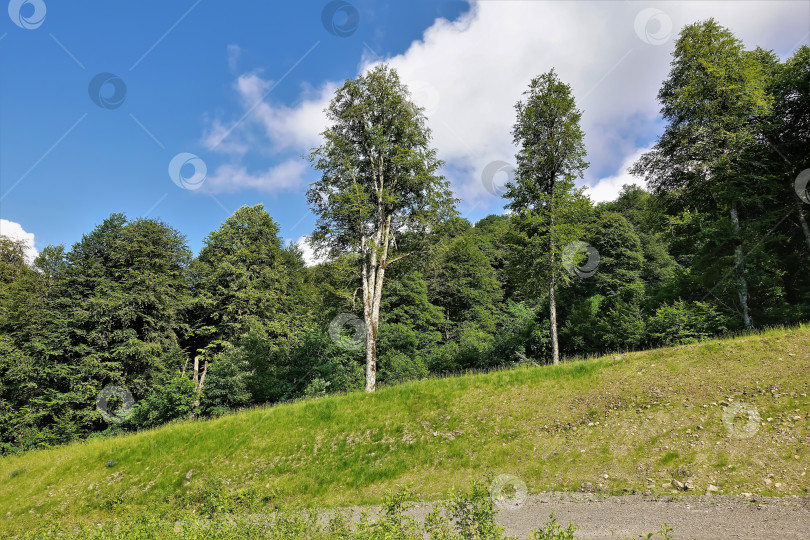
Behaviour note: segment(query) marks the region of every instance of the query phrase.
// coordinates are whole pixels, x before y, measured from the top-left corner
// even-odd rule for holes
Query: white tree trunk
[[[554,198],[555,182],[553,182],[551,188],[550,226],[549,231],[550,239],[549,246],[551,259],[550,262],[550,271],[549,290],[551,339],[552,343],[552,361],[554,365],[559,365],[559,351],[557,321],[556,298],[556,260],[554,232],[555,221],[554,218],[555,203]]]
[[[368,257],[366,252],[368,247],[364,236],[361,242],[362,255],[363,259],[362,264],[362,290],[364,323],[365,325],[366,349],[365,391],[370,392],[374,391],[376,387],[376,336],[371,329],[372,324],[373,304],[373,294],[374,288],[372,284],[374,280],[375,270],[373,265],[375,256]]]
[[[555,285],[554,274],[552,274],[551,283],[549,288],[550,306],[551,342],[552,340],[552,356],[553,364],[555,365],[559,364],[559,351],[557,327],[556,305],[555,290]]]

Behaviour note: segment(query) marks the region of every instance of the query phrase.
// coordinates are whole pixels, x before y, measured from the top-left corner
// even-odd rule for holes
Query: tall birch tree
[[[570,279],[563,266],[562,253],[571,242],[582,241],[585,229],[583,219],[590,207],[590,202],[575,185],[576,178],[581,177],[588,165],[585,160],[584,134],[580,126],[581,113],[577,108],[570,86],[560,81],[553,69],[532,80],[523,100],[516,104],[517,119],[513,131],[514,142],[518,148],[515,179],[506,185],[507,208],[511,209],[517,228],[524,237],[521,266],[527,274],[526,281],[536,293],[545,288],[548,293],[551,330],[552,362],[559,364],[559,353],[556,293],[558,287]]]
[[[318,219],[310,241],[317,253],[335,257],[346,254],[355,254],[361,283],[363,315],[365,326],[365,391],[370,392],[376,390],[377,348],[381,299],[386,268],[391,264],[418,251],[437,224],[454,214],[454,201],[447,181],[437,172],[442,163],[431,146],[431,133],[422,110],[411,102],[409,92],[394,69],[382,64],[355,79],[347,80],[337,91],[325,112],[332,125],[322,133],[324,142],[310,153],[311,164],[321,173],[321,178],[310,185],[307,198]],[[406,231],[410,240],[406,249],[397,239]]]

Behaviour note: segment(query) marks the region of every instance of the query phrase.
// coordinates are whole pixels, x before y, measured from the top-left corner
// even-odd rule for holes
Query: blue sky
[[[284,239],[298,240],[312,230],[314,218],[308,211],[303,193],[315,174],[300,156],[316,144],[325,125],[321,113],[335,85],[379,61],[391,61],[414,91],[414,100],[427,108],[435,145],[446,164],[445,171],[461,201],[460,211],[473,221],[493,212],[502,212],[503,201],[488,192],[481,178],[487,164],[500,160],[508,165],[514,153],[509,131],[514,120],[512,106],[532,77],[553,67],[571,84],[582,110],[591,166],[582,183],[593,187],[594,199],[610,199],[628,178],[624,169],[662,130],[654,95],[667,71],[674,38],[683,25],[713,15],[750,46],[763,45],[783,57],[810,40],[810,2],[594,2],[422,1],[283,2],[192,0],[109,2],[93,1],[11,0],[8,17],[0,17],[0,211],[5,234],[33,235],[35,249],[61,243],[70,246],[112,212],[160,218],[183,233],[196,253],[205,236],[241,205],[263,203],[280,225]],[[180,153],[195,154],[208,170],[197,189],[185,189],[169,177],[169,163]],[[90,82],[103,72],[99,91],[91,99]],[[329,29],[324,23],[324,9],[334,12]],[[188,164],[180,172],[188,178],[194,169]]]

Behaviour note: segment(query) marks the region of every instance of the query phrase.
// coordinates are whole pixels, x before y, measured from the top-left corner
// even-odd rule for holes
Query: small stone
[[[773,482],[770,478],[765,478],[764,481],[765,485],[766,485],[770,486]]]
[[[594,491],[593,484],[589,482],[584,482],[580,485],[579,490],[582,492],[592,492]]]
[[[687,481],[685,482],[684,483],[684,490],[692,490],[694,489],[694,485],[691,481]]]
[[[782,485],[782,484],[778,482],[774,484],[774,487],[777,489],[781,489]]]
[[[672,487],[672,483],[666,482],[668,483],[664,483],[660,486],[664,489],[668,489]]]
[[[190,469],[185,476],[186,480],[190,480],[193,474],[193,469]]]
[[[769,417],[765,420],[768,422],[772,422],[773,421],[773,417]]]
[[[684,484],[681,482],[677,480],[673,480],[671,484],[675,487],[679,489],[683,489],[684,488]]]
[[[712,484],[708,484],[707,489],[706,488],[707,493],[712,493],[720,491],[718,490],[720,489],[716,486]]]
[[[608,474],[604,474],[603,477],[603,478],[607,480],[608,478],[609,480],[609,476]]]

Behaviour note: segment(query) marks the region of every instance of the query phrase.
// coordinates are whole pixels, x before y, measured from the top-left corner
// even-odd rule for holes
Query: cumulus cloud
[[[571,85],[582,115],[590,166],[584,181],[600,197],[610,197],[610,187],[626,174],[620,169],[661,131],[656,94],[669,69],[674,40],[683,25],[713,17],[733,31],[748,47],[763,46],[785,56],[807,40],[806,6],[799,2],[779,1],[733,3],[716,1],[635,3],[625,2],[532,2],[508,1],[472,3],[471,10],[454,21],[439,19],[401,54],[381,60],[365,51],[361,63],[361,72],[384,60],[392,65],[411,89],[415,103],[424,106],[440,157],[446,161],[445,172],[458,196],[470,205],[499,205],[483,185],[480,175],[488,163],[498,160],[512,161],[515,152],[510,131],[514,122],[514,105],[532,78],[554,67],[562,80]],[[265,98],[274,84],[257,72],[240,75],[235,85],[247,113],[246,121],[225,140],[244,140],[257,126],[277,150],[304,152],[318,143],[327,123],[323,112],[338,82],[326,82],[316,89],[305,89],[294,107],[272,102]]]
[[[24,230],[22,226],[18,223],[3,219],[0,219],[0,235],[6,236],[16,240],[24,241],[26,246],[25,253],[26,262],[31,263],[39,254],[35,247],[35,235]]]
[[[302,159],[291,159],[271,167],[266,170],[255,173],[249,172],[244,165],[225,164],[218,167],[213,174],[209,175],[202,187],[202,191],[213,193],[233,192],[243,189],[253,189],[268,192],[299,189],[302,183],[302,179],[307,169],[307,165]]]
[[[317,257],[309,242],[309,236],[305,235],[299,238],[295,243],[301,250],[305,264],[309,267],[319,264],[325,261],[325,259]]]
[[[647,187],[646,182],[638,177],[632,175],[628,172],[628,168],[636,162],[644,152],[650,150],[650,147],[640,149],[624,159],[617,171],[614,175],[598,179],[593,185],[589,186],[587,193],[594,202],[602,202],[615,200],[624,185],[636,185],[646,189]]]

